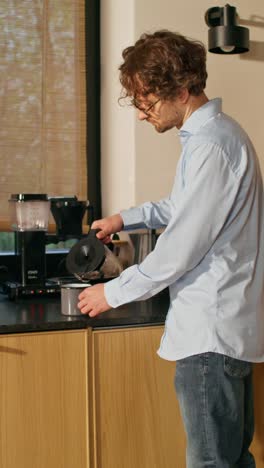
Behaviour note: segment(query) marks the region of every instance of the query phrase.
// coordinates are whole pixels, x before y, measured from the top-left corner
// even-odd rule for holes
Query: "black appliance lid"
[[[47,194],[35,194],[23,193],[20,193],[16,194],[11,194],[10,202],[11,201],[22,201],[20,202],[27,201],[48,201],[48,197]]]
[[[76,201],[78,200],[76,195],[72,195],[74,196],[49,196],[49,200],[52,202],[61,201]]]
[[[98,230],[92,229],[89,232],[87,237],[81,240],[74,245],[69,252],[66,258],[66,267],[70,274],[79,274],[91,272],[99,269],[103,263],[105,259],[105,251],[104,244],[95,236]]]
[[[71,196],[73,197],[67,196],[59,196],[57,197],[49,197],[49,199],[51,203],[51,209],[57,208],[70,207],[88,207],[90,204],[88,200],[78,200],[76,196]]]

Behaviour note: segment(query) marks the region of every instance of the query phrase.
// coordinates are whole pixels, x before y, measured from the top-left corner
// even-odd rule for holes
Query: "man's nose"
[[[144,120],[148,118],[148,115],[141,110],[138,110],[138,119],[140,120]]]

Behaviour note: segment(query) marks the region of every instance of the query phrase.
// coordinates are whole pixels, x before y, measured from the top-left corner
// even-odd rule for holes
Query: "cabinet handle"
[[[1,346],[0,344],[0,353],[3,352],[5,352],[9,354],[22,355],[26,355],[27,353],[27,352],[20,349],[10,347],[6,346]]]

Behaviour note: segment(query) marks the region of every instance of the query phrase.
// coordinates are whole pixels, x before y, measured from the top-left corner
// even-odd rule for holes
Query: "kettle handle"
[[[101,229],[97,229],[99,228],[95,229],[90,229],[89,234],[90,235],[91,235],[95,237],[98,232],[100,232]],[[107,248],[113,252],[114,248],[114,246],[113,242],[110,242],[106,244]],[[98,240],[100,240],[99,238]]]
[[[88,235],[91,236],[96,237],[96,234],[101,230],[97,228],[98,229],[90,229]]]

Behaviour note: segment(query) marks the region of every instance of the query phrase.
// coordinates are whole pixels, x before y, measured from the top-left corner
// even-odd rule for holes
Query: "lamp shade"
[[[222,54],[239,54],[247,52],[249,49],[249,31],[246,27],[232,26],[215,26],[217,27],[210,28],[208,32],[208,50],[213,53]]]
[[[249,51],[249,29],[237,25],[237,17],[236,8],[227,4],[223,8],[217,7],[213,7],[208,10],[205,15],[205,21],[210,28],[208,32],[208,48],[210,52],[220,54],[240,54]]]

